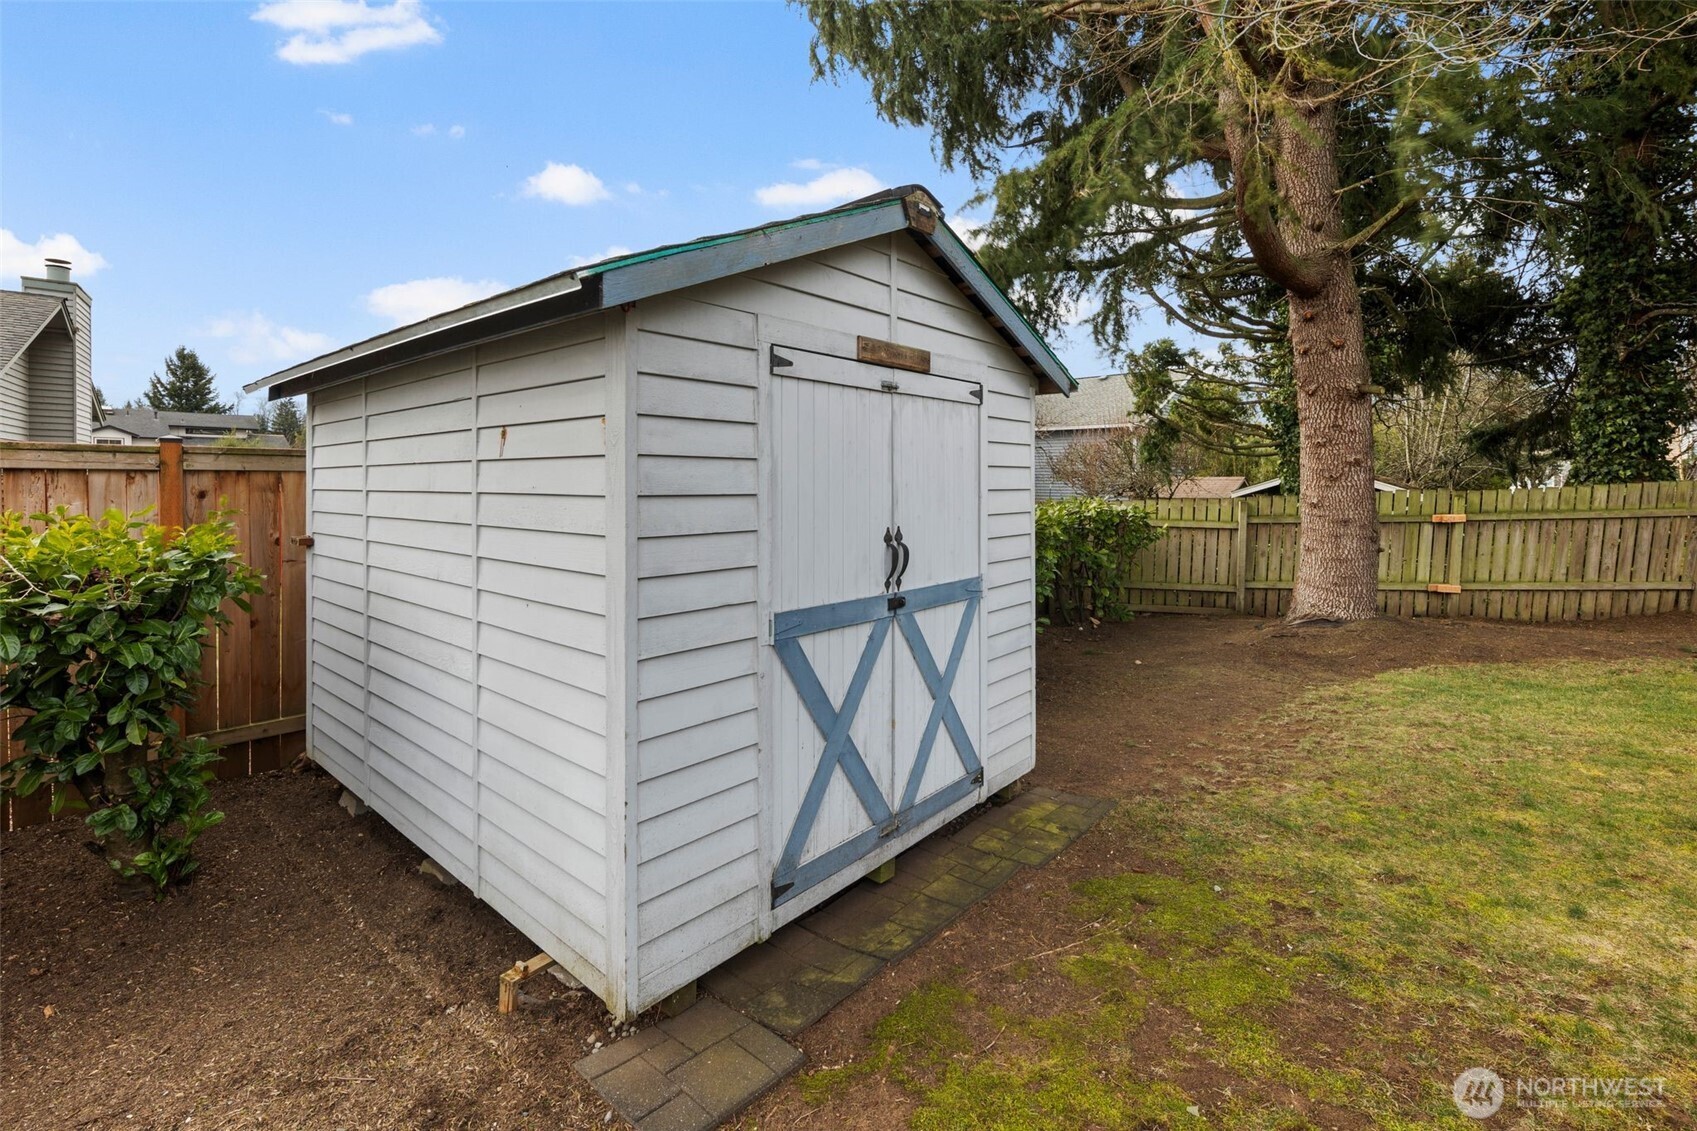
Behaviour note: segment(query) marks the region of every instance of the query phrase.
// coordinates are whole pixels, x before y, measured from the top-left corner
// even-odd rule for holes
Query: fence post
[[[1235,607],[1239,615],[1246,615],[1248,611],[1246,603],[1249,531],[1247,497],[1230,500],[1236,511],[1236,526],[1233,549],[1233,567],[1235,586]]]
[[[157,520],[161,526],[174,529],[183,527],[186,498],[183,469],[183,442],[181,437],[168,436],[160,438],[158,446],[158,462],[159,478]]]

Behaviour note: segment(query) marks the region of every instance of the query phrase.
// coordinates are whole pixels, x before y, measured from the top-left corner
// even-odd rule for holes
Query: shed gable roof
[[[61,298],[32,293],[6,290],[0,292],[0,366],[8,365],[29,346],[63,309],[64,304]]]
[[[665,246],[581,266],[346,347],[279,372],[246,386],[246,392],[269,389],[271,399],[296,395],[443,352],[610,308],[897,231],[907,230],[1033,372],[1051,390],[1069,394],[1077,385],[1064,365],[943,220],[940,206],[922,186],[908,186],[876,194],[834,209],[755,228]]]

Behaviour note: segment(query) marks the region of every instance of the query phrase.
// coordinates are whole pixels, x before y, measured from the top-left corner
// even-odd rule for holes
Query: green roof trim
[[[961,257],[975,270],[983,286],[1000,297],[1028,335],[1040,346],[1046,358],[1071,384],[1075,390],[1078,383],[1067,367],[1054,353],[1045,336],[1036,329],[1021,309],[991,277],[976,256],[945,222],[940,225],[948,231],[951,241]]]
[[[677,255],[732,243],[758,235],[777,233],[888,207],[897,202],[884,200],[856,208],[846,208],[793,219],[769,225],[662,247],[606,260],[577,269],[576,274],[586,276],[599,274]]]
[[[266,387],[272,399],[314,390],[454,349],[492,340],[533,327],[614,308],[848,244],[901,231],[909,232],[1036,377],[1063,395],[1077,389],[1077,382],[1027,317],[988,274],[975,255],[943,221],[939,204],[921,185],[889,189],[838,208],[583,265],[351,345],[284,370],[246,386],[248,393]]]

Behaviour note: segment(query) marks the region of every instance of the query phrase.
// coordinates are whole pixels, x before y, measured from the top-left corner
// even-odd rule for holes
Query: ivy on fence
[[[1036,595],[1040,624],[1129,619],[1132,613],[1125,595],[1130,564],[1135,553],[1162,538],[1164,529],[1154,524],[1145,510],[1094,498],[1076,498],[1038,503],[1036,514]]]

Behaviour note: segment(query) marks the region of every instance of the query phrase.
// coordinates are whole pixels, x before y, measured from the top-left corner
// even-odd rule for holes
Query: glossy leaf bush
[[[194,871],[193,842],[223,814],[206,809],[215,751],[202,741],[184,739],[175,713],[195,702],[203,644],[215,627],[229,622],[225,602],[247,610],[247,595],[260,591],[260,575],[240,562],[234,528],[224,515],[175,531],[110,510],[98,520],[62,509],[27,517],[6,511],[0,521],[0,706],[28,711],[13,733],[23,752],[0,768],[0,789],[24,797],[46,784],[75,787],[55,791],[54,807],[87,806],[89,826],[99,835],[113,869],[127,879],[143,877],[159,892]]]
[[[1157,541],[1165,532],[1142,509],[1095,498],[1084,497],[1040,502],[1036,509],[1036,599],[1041,622],[1068,624],[1130,619],[1131,611],[1125,596],[1130,563],[1137,552]]]

